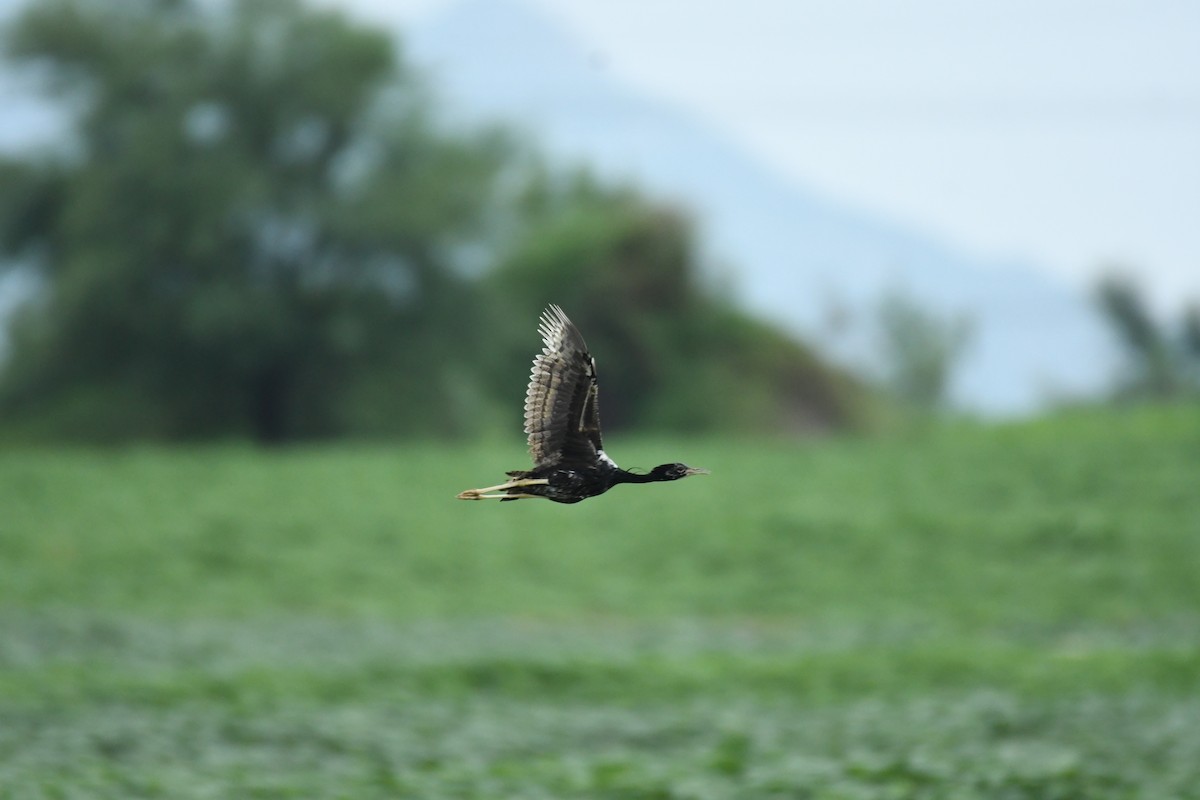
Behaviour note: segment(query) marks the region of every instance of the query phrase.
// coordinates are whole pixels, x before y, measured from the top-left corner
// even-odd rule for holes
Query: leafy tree
[[[491,323],[509,345],[499,353],[493,378],[497,396],[518,396],[528,371],[530,351],[529,322],[548,301],[562,305],[586,334],[591,350],[601,355],[602,413],[606,429],[641,427],[680,431],[720,430],[795,431],[859,426],[867,422],[871,410],[861,385],[770,325],[750,319],[710,285],[702,270],[690,221],[675,208],[651,201],[627,187],[605,185],[585,172],[546,174],[526,187],[522,231],[487,281],[489,298],[504,298],[497,316],[519,322],[519,329],[508,329],[499,318]]]
[[[970,338],[972,325],[966,317],[943,317],[919,304],[915,299],[902,292],[895,291],[883,297],[878,310],[886,385],[893,396],[911,409],[923,412],[937,411],[944,406],[950,377]]]
[[[1175,396],[1186,390],[1200,388],[1200,307],[1185,308],[1176,326],[1155,319],[1138,285],[1130,278],[1117,271],[1111,271],[1098,282],[1096,293],[1099,306],[1123,345],[1127,356],[1127,373],[1119,389],[1120,394],[1136,397],[1165,398]]]
[[[1101,279],[1097,291],[1100,307],[1122,342],[1136,374],[1130,381],[1138,391],[1160,396],[1172,395],[1176,388],[1176,377],[1171,361],[1167,339],[1152,316],[1140,291],[1133,281],[1116,274],[1111,274]]]
[[[11,359],[0,386],[0,406],[11,415],[40,420],[63,434],[89,437],[250,435],[262,442],[330,434],[362,427],[449,430],[470,424],[469,409],[454,401],[461,372],[454,364],[474,343],[471,284],[458,268],[461,255],[480,236],[496,176],[510,147],[497,133],[451,137],[435,127],[419,82],[395,57],[389,39],[331,12],[308,10],[296,0],[233,0],[225,5],[183,0],[43,0],[27,8],[6,32],[9,58],[45,66],[50,92],[77,112],[71,147],[26,161],[0,161],[0,248],[34,268],[44,290],[13,326]],[[395,417],[377,410],[385,398]],[[386,366],[397,376],[381,381]]]
[[[1200,305],[1192,304],[1183,311],[1181,322],[1181,349],[1186,366],[1185,368],[1192,383],[1195,387],[1200,387]]]

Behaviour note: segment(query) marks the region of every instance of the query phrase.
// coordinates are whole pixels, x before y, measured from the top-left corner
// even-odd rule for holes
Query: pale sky
[[[1184,294],[1200,300],[1200,4],[1191,0],[1012,0],[983,3],[954,0],[827,0],[707,0],[524,0],[559,19],[622,84],[672,103],[708,121],[785,176],[847,204],[888,216],[974,253],[1026,259],[1079,286],[1089,283],[1101,263],[1120,262],[1142,277],[1161,307],[1173,307]],[[421,20],[456,0],[324,0],[365,18],[394,24]]]
[[[903,0],[520,0],[558,19],[614,78],[633,91],[663,100],[702,118],[784,177],[839,202],[907,225],[953,246],[982,256],[1011,257],[1037,265],[1075,285],[1087,286],[1103,264],[1118,262],[1141,278],[1161,308],[1174,308],[1185,296],[1200,300],[1200,3],[1195,0]],[[395,29],[438,13],[459,0],[316,0]]]

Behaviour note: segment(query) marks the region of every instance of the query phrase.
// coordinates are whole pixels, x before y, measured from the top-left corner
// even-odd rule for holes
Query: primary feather
[[[580,332],[557,305],[550,305],[542,315],[538,330],[544,341],[543,351],[535,357],[526,394],[524,428],[534,468],[556,464],[564,459],[594,459],[602,448],[598,410],[595,363]]]

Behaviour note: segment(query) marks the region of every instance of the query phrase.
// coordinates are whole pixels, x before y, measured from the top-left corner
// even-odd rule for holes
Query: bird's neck
[[[662,480],[654,475],[649,473],[645,474],[633,473],[623,469],[618,469],[614,475],[613,484],[629,483],[636,484],[654,482]]]

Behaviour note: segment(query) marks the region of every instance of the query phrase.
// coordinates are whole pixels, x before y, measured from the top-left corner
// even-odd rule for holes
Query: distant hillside
[[[698,120],[676,108],[646,98],[606,74],[602,61],[548,18],[514,0],[469,0],[405,32],[410,55],[428,70],[439,93],[452,101],[457,114],[511,120],[564,158],[587,160],[603,174],[631,178],[654,192],[678,200],[697,214],[711,258],[736,270],[736,289],[748,306],[816,340],[851,361],[862,361],[871,350],[870,313],[881,292],[903,287],[940,311],[966,312],[976,320],[975,336],[953,393],[961,405],[988,413],[1009,414],[1032,410],[1049,396],[1087,394],[1101,388],[1110,372],[1112,345],[1090,303],[1027,265],[994,262],[947,248],[921,232],[842,206],[781,178],[771,168]],[[834,335],[826,321],[834,310],[850,323]]]

